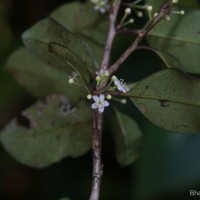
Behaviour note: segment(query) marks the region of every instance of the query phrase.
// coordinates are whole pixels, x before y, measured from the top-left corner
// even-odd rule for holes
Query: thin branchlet
[[[93,110],[93,124],[92,139],[93,159],[93,173],[92,188],[90,198],[89,200],[99,200],[101,177],[103,173],[103,166],[101,158],[102,129],[103,125],[103,114],[98,112],[96,109],[94,112]],[[110,55],[113,42],[114,38],[116,34],[116,22],[121,2],[121,0],[118,0],[113,8],[111,7],[110,13],[109,15],[110,25],[105,47],[103,59],[100,67],[99,68],[99,73],[102,69],[104,71],[108,69],[108,67],[110,59]],[[101,87],[96,87],[93,93],[100,93],[101,89]],[[106,83],[108,82],[101,83],[105,85],[108,84]]]
[[[109,70],[109,74],[111,75],[118,70],[118,69],[123,62],[135,51],[138,46],[140,42],[149,32],[151,30],[163,19],[170,13],[172,4],[172,0],[167,0],[160,9],[157,16],[152,19],[144,28],[144,29],[139,32],[138,31],[138,35],[132,44],[119,58],[115,63],[110,66]]]

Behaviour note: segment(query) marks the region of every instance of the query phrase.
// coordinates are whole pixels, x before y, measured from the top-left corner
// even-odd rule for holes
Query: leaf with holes
[[[43,100],[38,102],[23,112],[21,116],[11,121],[5,128],[0,135],[0,140],[4,148],[16,159],[26,165],[39,168],[47,166],[69,156],[76,157],[86,153],[91,147],[90,140],[91,142],[91,119],[92,117],[89,105],[84,101],[80,101],[77,105],[73,107],[65,96],[52,95]]]
[[[68,96],[69,100],[73,103],[79,100],[81,96],[86,96],[86,93],[84,89],[73,85],[69,84],[67,75],[62,73],[59,71],[50,67],[46,63],[42,62],[25,48],[21,48],[14,52],[13,54],[9,59],[5,67],[6,70],[13,75],[18,82],[24,87],[33,95],[38,98],[45,97],[51,94],[64,94]]]
[[[116,109],[115,108],[115,113],[111,121],[111,125],[112,133],[114,139],[115,145],[115,151],[116,157],[120,165],[123,166],[128,165],[135,161],[138,157],[140,153],[141,147],[142,133],[139,126],[138,125],[131,117],[123,113]]]
[[[136,86],[132,88],[129,95],[130,95],[132,101],[147,118],[157,125],[163,128],[174,132],[187,133],[196,133],[200,131],[200,125],[199,121],[200,115],[200,80],[193,78],[179,71],[171,69],[167,69],[156,73],[139,82]]]
[[[61,24],[66,28],[72,32],[75,33],[80,34],[81,37],[87,42],[91,49],[94,55],[95,59],[99,65],[101,61],[103,56],[104,45],[107,35],[109,24],[108,18],[106,15],[102,15],[95,11],[92,3],[88,1],[89,2],[87,2],[83,4],[79,2],[76,2],[68,3],[60,7],[50,14],[50,16]]]
[[[77,72],[82,76],[86,83],[88,83],[90,78],[94,73],[95,70],[94,65],[94,59],[91,51],[88,45],[79,37],[71,33],[65,28],[54,20],[49,18],[47,18],[37,23],[23,34],[22,37],[25,44],[29,49],[41,59],[47,63],[52,67],[62,71],[70,73],[73,71]],[[63,46],[68,50],[67,61],[49,52],[49,43],[54,43]]]
[[[177,58],[180,62],[184,70],[188,72],[193,73],[200,74],[200,58],[199,54],[200,50],[200,32],[198,20],[195,20],[200,18],[200,10],[187,10],[185,16],[173,15],[171,16],[171,20],[168,22],[162,21],[153,29],[149,33],[147,38],[151,47],[155,48],[159,50],[167,52],[171,54]]]

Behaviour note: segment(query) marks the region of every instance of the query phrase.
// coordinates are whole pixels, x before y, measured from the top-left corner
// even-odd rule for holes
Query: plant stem
[[[93,112],[93,128],[92,139],[93,159],[93,173],[92,188],[90,198],[89,200],[99,200],[100,187],[101,179],[103,172],[103,165],[101,160],[101,156],[102,136],[103,118],[103,114],[98,112],[99,111],[95,110]],[[110,22],[110,25],[107,38],[105,45],[105,47],[103,59],[100,68],[99,66],[99,71],[102,70],[107,70],[109,65],[111,50],[114,38],[116,34],[116,22],[121,2],[121,0],[118,0],[113,8],[110,12],[109,18]],[[103,87],[107,84],[107,80],[106,82],[102,82],[96,90],[92,92],[100,93],[102,87]]]
[[[127,58],[137,47],[139,43],[148,32],[162,19],[170,12],[170,8],[172,4],[172,0],[167,0],[156,17],[152,20],[147,25],[142,31],[138,33],[138,36],[133,43],[122,55],[109,69],[110,56],[114,38],[117,34],[116,29],[116,22],[119,10],[121,4],[121,0],[117,0],[114,6],[111,8],[109,17],[110,23],[107,39],[105,45],[104,55],[102,61],[100,68],[99,66],[99,71],[104,70],[102,71],[109,70],[109,74],[111,78],[111,76]],[[103,118],[103,114],[98,112],[97,110],[93,110],[92,142],[93,158],[93,171],[92,188],[90,198],[89,200],[99,200],[100,187],[102,174],[103,174],[103,166],[101,158],[102,135]],[[104,91],[109,79],[105,79],[102,83],[91,92],[98,95],[103,91]],[[113,95],[117,95],[119,93],[113,93]],[[125,95],[118,95],[121,96],[127,96]]]
[[[149,31],[153,28],[164,18],[170,13],[171,9],[172,2],[171,0],[167,0],[163,6],[161,8],[157,16],[152,19],[145,27],[142,31],[138,33],[138,35],[132,44],[120,57],[114,64],[110,66],[109,71],[109,73],[110,75],[117,71],[121,64],[135,51],[139,44],[142,39],[147,35]]]
[[[99,111],[95,110],[93,112],[93,131],[92,140],[93,158],[93,172],[92,189],[90,199],[91,200],[97,200],[99,199],[100,187],[101,178],[103,173],[103,167],[101,159],[101,155],[102,137],[102,128],[103,118],[103,114],[98,112]]]
[[[115,6],[111,11],[109,16],[110,24],[109,28],[108,35],[105,45],[105,49],[103,59],[100,67],[99,70],[105,70],[107,69],[109,64],[110,56],[111,51],[114,38],[116,34],[116,22],[119,10],[121,4],[121,0],[118,0]]]

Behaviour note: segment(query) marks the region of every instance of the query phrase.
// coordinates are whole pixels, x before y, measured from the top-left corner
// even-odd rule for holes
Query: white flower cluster
[[[95,95],[93,97],[90,93],[89,95],[88,93],[87,98],[89,100],[93,99],[94,103],[91,106],[92,109],[96,109],[99,111],[97,112],[103,113],[105,108],[109,106],[109,102],[107,100],[110,100],[113,97],[109,94],[108,93],[106,97],[105,96],[104,94],[100,94],[99,96]],[[123,93],[125,93],[129,91],[129,89],[127,85],[126,84],[123,79],[119,79],[115,76],[112,76],[110,82],[107,87],[108,91],[110,89],[113,91],[117,89],[119,91]],[[103,79],[108,77],[109,75],[109,71],[107,70],[101,70],[98,72],[96,72],[97,76],[96,77],[97,84],[101,82]],[[122,99],[121,103],[125,104],[126,103],[126,99]],[[113,88],[112,83],[114,83],[114,87]],[[105,98],[108,99],[106,100],[105,100]]]
[[[94,5],[95,3],[94,9],[98,11],[103,14],[110,9],[110,5],[108,0],[90,0]]]

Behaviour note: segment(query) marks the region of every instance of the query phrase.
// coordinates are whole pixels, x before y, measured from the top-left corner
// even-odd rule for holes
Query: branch
[[[107,70],[109,64],[110,56],[111,51],[114,38],[116,34],[116,26],[115,28],[117,17],[121,3],[121,0],[118,0],[116,4],[110,12],[109,18],[110,22],[109,31],[108,30],[108,35],[105,45],[105,49],[103,59],[99,70]]]
[[[92,188],[91,195],[89,200],[97,200],[99,199],[100,187],[101,178],[103,173],[103,167],[101,159],[101,155],[102,137],[102,130],[103,118],[103,114],[97,112],[99,111],[95,110],[93,112],[93,125],[92,129],[93,131],[92,136],[92,140],[93,158],[93,173]]]
[[[103,172],[103,167],[101,159],[101,155],[102,137],[103,116],[103,114],[98,112],[99,111],[95,110],[93,112],[93,130],[92,139],[93,159],[93,172],[92,189],[91,193],[90,198],[89,200],[99,200],[100,187],[101,179]],[[107,70],[108,68],[110,57],[111,50],[114,38],[116,34],[116,30],[115,26],[119,9],[120,8],[121,0],[118,0],[115,5],[110,12],[109,18],[110,22],[110,28],[109,26],[108,36],[105,45],[104,55],[103,58],[99,71],[102,70]],[[100,93],[101,89],[102,88],[98,86],[97,91],[92,91],[95,93]],[[106,85],[107,82],[103,83]]]
[[[147,35],[149,31],[153,28],[163,19],[169,14],[171,10],[172,0],[167,0],[161,8],[157,16],[153,18],[153,20],[148,23],[143,30],[144,31],[139,32],[137,37],[132,44],[121,56],[109,69],[109,73],[110,75],[117,71],[120,65],[134,52],[142,39]]]

